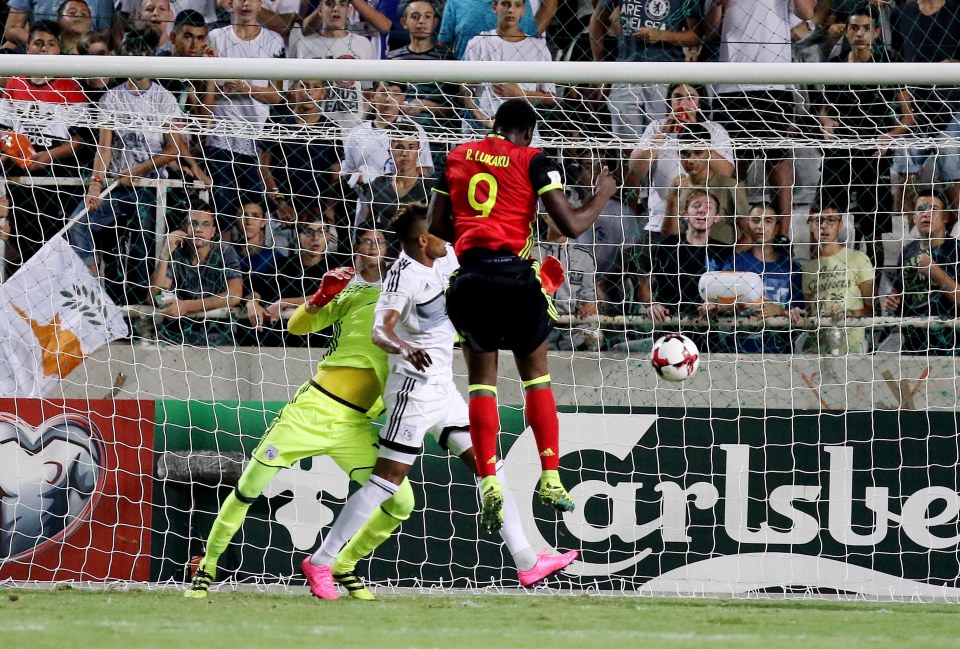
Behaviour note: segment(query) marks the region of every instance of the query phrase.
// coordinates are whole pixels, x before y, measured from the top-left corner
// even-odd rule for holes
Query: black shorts
[[[451,277],[446,296],[446,304],[449,317],[466,344],[475,351],[489,352],[499,350],[509,350],[520,356],[525,356],[539,347],[547,338],[554,326],[550,314],[553,308],[533,268],[533,262],[511,255],[468,250],[460,258],[461,267]]]
[[[714,100],[714,121],[721,123],[737,146],[737,155],[745,159],[766,158],[772,160],[789,159],[791,153],[781,148],[762,148],[743,141],[743,139],[757,138],[761,140],[776,141],[791,137],[792,132],[796,132],[797,98],[792,90],[758,90],[717,95]]]

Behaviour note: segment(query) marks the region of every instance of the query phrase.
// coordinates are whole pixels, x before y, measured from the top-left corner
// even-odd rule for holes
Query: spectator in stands
[[[724,243],[712,238],[710,234],[720,218],[718,214],[719,201],[712,191],[704,188],[691,188],[683,205],[683,218],[685,226],[681,235],[672,234],[665,237],[654,248],[651,274],[640,280],[648,285],[648,289],[639,293],[650,295],[649,317],[656,324],[665,322],[668,318],[696,317],[701,310],[704,302],[699,290],[699,280],[704,273],[719,271],[731,248]],[[700,349],[706,350],[707,336],[692,334]]]
[[[726,62],[750,62],[791,63],[791,10],[801,20],[812,20],[817,0],[715,0],[705,19],[710,31],[719,32],[721,37],[720,59]],[[718,84],[714,89],[717,93],[715,119],[723,124],[734,139],[757,138],[764,140],[780,140],[794,130],[796,99],[792,88],[781,84]],[[744,146],[744,155],[740,157],[740,179],[746,178],[746,163],[755,158],[765,165],[769,185],[776,195],[774,203],[781,216],[792,215],[794,175],[791,152],[783,149],[762,149],[755,146]],[[789,235],[789,220],[783,220],[778,226],[780,235]]]
[[[400,108],[404,100],[404,85],[394,82],[382,81],[376,83],[371,102],[375,116],[347,132],[344,137],[344,155],[341,167],[341,174],[348,179],[348,185],[357,189],[360,197],[354,220],[358,221],[362,218],[361,205],[369,203],[371,197],[368,191],[371,183],[380,176],[397,173],[391,153],[391,139],[396,124],[407,124],[416,130],[419,140],[419,148],[416,162],[417,174],[428,177],[432,175],[434,165],[429,142],[424,131],[409,118],[401,114]]]
[[[394,123],[390,137],[390,152],[393,170],[389,173],[375,177],[364,193],[370,196],[370,202],[361,206],[357,224],[385,231],[391,230],[388,225],[400,205],[412,202],[428,203],[433,181],[422,176],[417,166],[420,146],[419,135],[413,124],[398,121]]]
[[[855,86],[825,86],[817,109],[824,138],[828,143],[838,138],[875,139],[878,149],[839,149],[828,146],[823,148],[822,196],[827,203],[837,205],[842,212],[853,214],[857,239],[865,243],[868,256],[875,265],[883,265],[882,233],[893,231],[893,195],[890,179],[891,156],[887,153],[894,138],[906,134],[915,122],[909,93],[905,87]],[[872,8],[852,12],[847,19],[845,33],[850,50],[843,60],[852,63],[875,62],[874,46],[880,32]]]
[[[595,61],[602,61],[605,57],[604,41],[615,17],[619,17],[617,62],[683,62],[685,58],[684,48],[697,47],[701,41],[700,32],[703,16],[701,2],[648,2],[644,0],[601,0],[595,5],[589,28],[592,54]],[[649,122],[666,118],[669,113],[667,85],[633,84],[617,83],[611,87],[608,99],[614,135],[627,139],[639,139]]]
[[[905,63],[952,62],[960,59],[960,2],[945,0],[920,0],[894,7],[891,17],[894,46]],[[932,164],[933,181],[944,186],[949,201],[948,208],[955,209],[960,205],[960,146],[898,149],[893,166],[899,185],[913,187],[925,165]],[[953,139],[960,137],[960,119],[957,114],[960,97],[956,88],[911,86],[910,90],[915,120],[913,135],[943,139],[945,134]]]
[[[59,7],[58,24],[60,35],[61,54],[78,54],[77,45],[78,38],[91,33],[92,25],[90,8],[85,0],[67,0]]]
[[[802,299],[802,274],[798,263],[782,252],[774,240],[777,232],[778,217],[772,214],[738,218],[738,226],[750,237],[751,247],[728,258],[721,267],[721,271],[756,273],[762,280],[764,289],[763,300],[755,313],[752,309],[742,308],[741,313],[755,314],[762,318],[785,317],[789,323],[799,322]],[[742,353],[785,353],[790,351],[791,341],[789,330],[770,330],[765,327],[762,331],[754,332],[737,331],[736,336],[737,350]],[[716,303],[706,303],[707,314],[717,310]]]
[[[547,227],[546,235],[534,247],[531,253],[532,258],[542,262],[548,255],[558,259],[565,272],[564,281],[553,296],[553,303],[559,315],[585,319],[597,316],[596,261],[589,247],[577,244],[561,233],[547,213],[543,217]],[[598,351],[602,343],[602,334],[595,325],[578,325],[569,329],[557,328],[550,335],[548,343],[552,349]]]
[[[369,43],[370,56],[355,57],[381,59],[385,50],[385,38],[392,26],[399,4],[397,0],[350,0],[343,5],[344,24],[354,36],[364,39]],[[303,33],[306,38],[324,30],[327,24],[322,15],[322,6],[327,0],[321,0],[320,5],[303,20]]]
[[[98,144],[84,206],[78,206],[76,214],[85,208],[83,215],[69,231],[69,241],[94,274],[123,278],[123,282],[110,283],[107,288],[117,297],[132,301],[145,299],[144,291],[149,287],[149,263],[152,258],[156,217],[157,189],[138,185],[141,179],[167,178],[166,165],[188,149],[181,136],[183,117],[174,97],[157,82],[148,78],[129,79],[106,92],[98,107],[111,125],[99,128]],[[156,34],[144,29],[129,31],[119,50],[121,56],[152,56],[156,48]],[[98,251],[121,265],[114,273],[102,273],[98,260]],[[94,242],[94,235],[108,226],[115,226],[110,243],[98,248]],[[106,198],[100,198],[108,176],[119,184]],[[124,240],[128,240],[127,253],[116,257],[124,248]],[[125,296],[117,293],[124,281]]]
[[[625,262],[629,252],[642,241],[642,226],[631,209],[615,195],[605,204],[597,221],[581,235],[575,239],[576,243],[588,246],[596,258],[598,276],[597,285],[598,299],[604,313],[623,314],[623,303],[632,293],[632,277],[624,275],[625,270],[631,268]],[[604,166],[614,162],[599,151],[585,149],[573,151],[568,159],[568,178],[574,179],[567,186],[568,197],[574,206],[580,206],[594,186],[594,181]]]
[[[655,120],[647,124],[637,148],[630,155],[630,167],[626,182],[627,187],[649,186],[648,203],[649,215],[646,230],[654,244],[660,236],[666,211],[667,194],[677,177],[684,174],[679,155],[679,146],[674,144],[680,131],[689,130],[691,139],[708,139],[712,147],[709,152],[711,160],[709,172],[718,176],[732,177],[735,173],[735,162],[732,144],[725,128],[720,124],[707,120],[700,107],[703,88],[688,84],[675,84],[668,89],[671,112],[666,118]],[[709,134],[709,138],[702,137],[703,129],[696,127],[686,128],[692,124],[703,125]]]
[[[107,38],[98,32],[88,32],[77,39],[77,55],[102,56],[111,54]],[[78,80],[84,93],[91,104],[97,104],[113,81],[110,77],[84,77]]]
[[[251,318],[250,322],[275,326],[280,320],[283,310],[294,308],[304,303],[319,287],[323,274],[332,269],[350,262],[334,253],[331,227],[318,215],[302,217],[297,223],[298,252],[281,260],[277,267],[272,291],[267,291],[255,296],[256,303],[248,306],[248,315],[256,314],[256,319]]]
[[[25,47],[32,31],[31,24],[47,21],[57,22],[59,14],[59,8],[64,0],[9,0],[8,4],[9,10],[6,21],[3,39]],[[114,9],[114,0],[89,0],[88,5],[91,12],[92,30],[106,35],[110,27]]]
[[[817,246],[815,257],[804,264],[803,293],[810,315],[814,317],[831,317],[841,327],[823,328],[817,331],[818,351],[830,353],[835,349],[840,354],[862,354],[868,352],[864,328],[842,326],[846,317],[868,317],[873,315],[875,272],[869,258],[863,253],[849,248],[840,242],[840,234],[844,226],[843,214],[837,207],[827,204],[822,209],[812,206],[808,222],[812,241]]]
[[[550,62],[552,58],[545,39],[525,35],[519,24],[525,10],[523,0],[496,0],[493,5],[497,20],[495,29],[482,32],[470,40],[462,58],[467,61],[510,61],[514,62],[537,61]],[[520,97],[536,107],[550,107],[556,104],[555,85],[551,83],[486,83],[474,88],[474,99],[468,103],[473,118],[464,121],[464,133],[486,133],[492,128],[494,115],[501,104],[508,99]]]
[[[745,189],[731,176],[732,166],[726,158],[716,159],[710,143],[711,134],[704,124],[694,122],[685,125],[676,135],[680,147],[679,154],[682,173],[675,178],[666,196],[666,213],[660,235],[679,233],[679,206],[688,204],[690,193],[706,187],[718,201],[717,220],[710,233],[710,237],[727,244],[732,244],[736,239],[735,217],[748,214],[749,208]]]
[[[441,44],[453,48],[458,59],[464,59],[469,42],[481,33],[496,29],[498,22],[495,13],[490,10],[491,4],[490,0],[447,0],[443,8],[441,25],[438,40]],[[532,37],[538,37],[545,33],[557,11],[558,0],[542,0],[535,13],[529,0],[523,0],[523,11],[518,13],[517,20],[520,32]]]
[[[179,12],[176,16],[171,34],[171,48],[166,52],[160,56],[189,57],[214,57],[216,53],[209,40],[209,28],[200,12],[189,9]],[[160,84],[177,98],[179,106],[184,113],[208,116],[212,114],[211,108],[216,102],[216,82],[211,80],[161,79]]]
[[[157,36],[158,41],[157,54],[169,52],[171,48],[171,42],[170,38],[174,17],[170,0],[141,0],[137,11],[135,25],[147,28],[154,32]]]
[[[0,103],[0,127],[26,137],[35,152],[26,159],[18,161],[6,156],[2,157],[3,176],[22,176],[27,179],[54,177],[79,177],[88,160],[84,154],[84,145],[92,140],[89,130],[77,127],[88,104],[82,88],[76,80],[66,78],[26,77],[16,76],[7,80]],[[71,185],[51,185],[41,190],[27,183],[11,183],[9,189],[12,212],[12,240],[6,251],[8,267],[17,268],[39,249],[43,242],[63,226],[64,211],[71,210],[80,199],[80,189]],[[27,45],[28,55],[55,55],[60,53],[56,22],[33,24]]]
[[[241,187],[246,191],[263,192],[264,186],[260,171],[256,141],[239,133],[261,126],[268,118],[271,106],[282,101],[279,83],[272,80],[219,80],[217,84],[217,97],[212,113],[221,122],[219,132],[207,137],[205,154],[213,185],[212,197],[218,218],[235,213]],[[208,37],[219,58],[281,58],[284,54],[283,37],[259,25],[258,16],[262,6],[261,0],[234,0],[233,5],[233,24],[213,30]]]
[[[197,11],[203,18],[204,22],[211,25],[217,22],[219,9],[217,0],[168,0],[173,16],[168,20],[173,21],[184,11]],[[112,31],[116,40],[120,39],[124,33],[134,25],[135,19],[142,18],[140,14],[142,0],[117,0],[114,17],[114,23]],[[232,2],[224,0],[225,11],[231,11]]]
[[[264,202],[258,197],[254,195],[247,195],[242,198],[238,219],[239,231],[236,242],[231,245],[237,254],[240,269],[245,275],[260,276],[273,274],[279,261],[277,251],[268,244],[266,235],[269,219]]]
[[[402,47],[388,51],[387,58],[393,60],[446,60],[453,56],[449,48],[436,43],[434,35],[439,20],[433,4],[428,0],[414,0],[407,4],[399,23],[406,31],[409,43]],[[453,117],[454,105],[453,98],[459,94],[459,86],[455,84],[436,82],[413,84],[408,86],[406,99],[402,109],[405,114],[412,117],[429,131],[436,131],[447,125],[448,120]]]
[[[157,327],[159,339],[176,345],[209,346],[233,345],[231,318],[217,319],[209,317],[212,310],[239,305],[244,288],[236,252],[217,238],[217,220],[209,207],[191,209],[181,228],[167,235],[151,279],[154,291],[168,291],[174,293],[171,303],[158,306],[157,314],[162,318]]]
[[[324,198],[331,197],[336,180],[334,167],[340,165],[339,142],[331,139],[336,125],[325,115],[323,110],[330,88],[322,81],[296,81],[291,84],[286,101],[269,119],[269,126],[292,130],[296,135],[289,137],[263,139],[259,144],[262,173],[274,215],[282,224],[292,226],[304,215],[321,211]]]
[[[892,271],[893,292],[881,298],[882,308],[888,312],[898,313],[904,317],[953,319],[957,317],[957,305],[960,300],[960,267],[960,242],[946,234],[946,214],[948,200],[942,192],[935,190],[923,190],[916,193],[912,222],[919,232],[919,239],[910,242],[905,246],[896,266]],[[903,352],[928,352],[932,354],[955,354],[957,349],[956,329],[952,326],[927,328],[922,326],[901,328]]]
[[[377,59],[369,40],[347,31],[347,22],[350,6],[350,0],[323,0],[316,11],[304,20],[304,36],[293,48],[290,54],[291,58],[350,59]],[[362,92],[373,87],[369,82],[343,81],[329,84],[323,106],[323,112],[343,129],[350,129],[362,122],[366,107]],[[314,26],[312,34],[310,25]]]

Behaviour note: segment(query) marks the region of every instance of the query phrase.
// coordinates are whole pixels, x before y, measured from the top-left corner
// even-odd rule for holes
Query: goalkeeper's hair
[[[494,118],[493,131],[501,134],[514,132],[521,133],[534,130],[537,124],[538,117],[534,108],[525,100],[515,98],[506,101],[499,107]]]
[[[417,239],[429,226],[427,205],[421,202],[411,202],[403,205],[399,208],[389,223],[389,227],[395,234],[396,240],[405,245],[414,243]]]

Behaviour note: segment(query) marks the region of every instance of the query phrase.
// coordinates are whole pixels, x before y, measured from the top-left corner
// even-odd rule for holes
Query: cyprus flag
[[[41,397],[80,364],[84,358],[106,343],[130,334],[121,310],[112,301],[63,237],[57,236],[48,242],[6,282],[0,285],[0,397]]]

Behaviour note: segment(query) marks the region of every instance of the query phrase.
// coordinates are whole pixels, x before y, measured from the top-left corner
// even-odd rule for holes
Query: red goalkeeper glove
[[[541,263],[539,273],[542,286],[545,291],[549,294],[555,293],[565,280],[565,272],[559,260],[552,256],[546,256]]]
[[[355,274],[355,269],[350,267],[340,267],[325,273],[322,278],[320,288],[307,303],[308,306],[321,307],[325,306],[344,289]]]

